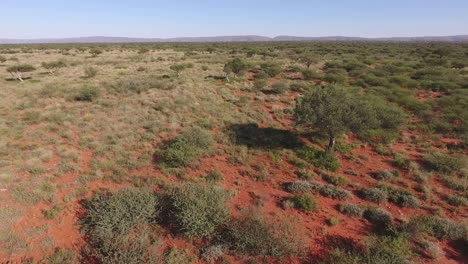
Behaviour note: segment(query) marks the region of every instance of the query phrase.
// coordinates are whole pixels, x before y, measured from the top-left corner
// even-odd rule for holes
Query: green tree
[[[7,72],[8,72],[17,79],[23,82],[22,74],[27,72],[31,72],[35,70],[35,67],[31,65],[27,64],[21,64],[23,65],[18,65],[9,67],[7,68]]]
[[[377,128],[379,123],[375,109],[364,97],[358,94],[339,87],[330,86],[330,87],[317,88],[307,93],[298,99],[297,105],[295,111],[295,115],[298,123],[307,126],[312,126],[327,134],[329,138],[328,150],[332,151],[335,144],[336,137],[343,133],[352,132],[358,132],[366,129]]]
[[[306,65],[307,68],[310,68],[311,65],[318,62],[317,58],[314,55],[310,54],[306,54],[302,56],[299,59],[300,62]]]

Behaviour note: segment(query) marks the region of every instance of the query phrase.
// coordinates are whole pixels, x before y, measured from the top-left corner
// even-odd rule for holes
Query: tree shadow
[[[15,82],[20,82],[20,80],[17,80],[19,79],[12,77],[8,77],[10,78],[5,78],[5,81],[12,82],[17,81]],[[33,78],[31,77],[22,77],[23,80],[26,81],[24,80],[29,80]]]
[[[357,243],[352,239],[337,235],[328,235],[320,240],[321,250],[315,253],[308,256],[307,263],[313,264],[324,263],[329,263],[330,254],[336,249],[340,249],[345,252],[354,253],[358,254],[364,251],[363,247]]]
[[[224,76],[209,75],[205,77],[205,79],[209,79],[220,80],[224,80],[227,78]]]
[[[287,130],[272,128],[260,128],[258,124],[252,123],[246,124],[236,124],[230,125],[227,129],[231,135],[234,142],[238,145],[244,145],[248,147],[254,148],[271,149],[279,149],[283,148],[288,149],[294,149],[299,148],[304,146],[304,144],[297,135]]]

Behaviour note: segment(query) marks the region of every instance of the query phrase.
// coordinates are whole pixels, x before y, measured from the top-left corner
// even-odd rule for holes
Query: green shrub
[[[268,81],[265,79],[255,79],[253,83],[254,88],[259,90],[264,88],[268,85]]]
[[[281,73],[282,70],[281,65],[280,65],[276,63],[271,63],[272,62],[268,63],[264,63],[260,65],[261,68],[263,72],[264,72],[270,77],[274,77]]]
[[[160,204],[158,199],[152,191],[144,189],[125,189],[115,193],[105,192],[98,193],[92,198],[85,202],[84,206],[86,210],[86,215],[80,220],[84,231],[89,234],[112,233],[117,233],[119,234],[128,232],[137,226],[143,224],[154,223],[159,216],[160,210]]]
[[[316,72],[312,70],[308,69],[305,69],[301,71],[302,77],[303,75],[304,80],[312,80],[317,78],[321,76]]]
[[[318,206],[317,202],[314,198],[314,197],[307,195],[302,195],[300,196],[296,196],[290,199],[293,203],[295,208],[299,210],[310,211],[316,210]]]
[[[364,189],[359,191],[359,196],[363,199],[369,201],[370,201],[381,204],[386,202],[388,198],[388,196],[387,192],[378,188],[371,188],[369,189]]]
[[[369,208],[364,212],[363,217],[373,224],[385,226],[389,225],[393,221],[393,217],[390,212],[380,208]]]
[[[214,183],[220,181],[222,181],[224,177],[223,176],[218,170],[211,170],[213,171],[209,171],[206,175],[205,178],[207,182]]]
[[[324,180],[329,183],[336,186],[343,186],[347,185],[349,181],[345,178],[341,176],[336,176],[327,174],[323,174],[322,176],[323,180]]]
[[[291,193],[307,193],[311,192],[313,193],[317,192],[321,189],[322,189],[324,185],[318,182],[317,182],[298,181],[290,183],[289,183],[285,185],[285,190]]]
[[[296,256],[302,255],[305,249],[305,240],[303,234],[297,229],[296,225],[288,221],[283,220],[279,221],[269,221],[257,213],[251,212],[242,214],[240,217],[234,219],[228,226],[227,234],[225,238],[233,250],[239,253],[257,256],[271,256],[275,257]]]
[[[460,240],[468,242],[468,224],[464,223],[457,223],[451,220],[442,218],[438,216],[420,216],[412,218],[408,223],[404,225],[403,229],[411,235],[415,236],[421,233],[425,233],[434,237],[438,239],[447,239],[456,241]]]
[[[324,185],[319,191],[320,194],[326,197],[332,198],[333,199],[344,200],[351,199],[353,196],[349,191],[338,188],[334,186],[332,186]]]
[[[402,207],[415,208],[419,207],[420,203],[420,202],[411,192],[401,188],[396,188],[389,185],[383,185],[379,188],[384,191],[388,194],[388,199],[389,201],[398,205]]]
[[[331,217],[331,218],[327,220],[327,223],[328,225],[333,227],[334,226],[338,225],[340,221],[340,218],[338,217]]]
[[[173,189],[167,195],[167,208],[168,212],[165,221],[176,226],[177,232],[189,238],[203,238],[212,236],[218,228],[226,222],[230,215],[230,209],[226,204],[230,197],[224,190],[219,187],[211,185],[205,187],[195,184],[189,183]]]
[[[299,170],[295,171],[296,176],[301,179],[304,180],[312,180],[310,179],[314,178],[314,173],[303,169],[301,170]]]
[[[164,146],[162,148],[158,153],[160,162],[166,167],[177,168],[181,167],[186,166],[194,160],[194,159],[210,150],[213,144],[213,141],[211,133],[198,127],[194,127],[186,131],[181,135],[177,137],[173,140]]]
[[[387,170],[385,170],[378,173],[375,173],[371,174],[372,177],[377,180],[384,181],[390,180],[396,177],[396,172],[391,172]]]
[[[363,216],[365,210],[364,209],[362,206],[354,204],[341,204],[338,206],[338,210],[342,213],[349,216],[355,217],[359,217]]]
[[[271,91],[276,94],[283,94],[289,90],[289,86],[287,82],[277,82],[272,85],[272,89]]]
[[[321,151],[309,146],[306,146],[296,150],[297,155],[301,158],[312,162],[315,166],[333,171],[334,171],[338,170],[341,166],[339,159],[337,157],[330,153],[325,151]]]
[[[378,236],[372,236],[367,240],[364,249],[356,245],[347,246],[342,248],[340,247],[335,248],[323,263],[330,264],[359,264],[363,263],[376,264],[388,264],[407,263],[411,263],[412,252],[410,242],[406,239],[402,237]]]
[[[439,173],[450,175],[458,173],[466,166],[466,162],[465,158],[452,156],[447,154],[434,152],[425,156],[424,159],[427,165],[430,169]]]
[[[95,100],[99,95],[99,91],[97,88],[91,87],[85,87],[79,90],[77,95],[75,95],[74,100],[77,101],[91,102]]]
[[[448,196],[447,201],[450,205],[455,206],[468,206],[468,199],[462,196],[456,195],[457,194]]]

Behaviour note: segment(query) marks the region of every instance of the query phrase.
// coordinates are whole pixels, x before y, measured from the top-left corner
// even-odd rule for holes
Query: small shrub
[[[201,238],[212,236],[217,229],[229,219],[230,211],[226,204],[230,197],[223,189],[215,186],[209,186],[205,187],[195,184],[189,183],[177,188],[172,189],[167,195],[168,213],[166,221],[175,225],[178,232],[190,238],[200,237]]]
[[[344,186],[348,184],[348,180],[345,178],[341,176],[327,175],[329,174],[323,174],[322,177],[325,181],[336,186]]]
[[[223,176],[218,170],[213,170],[208,172],[205,177],[206,181],[212,183],[220,181],[222,181],[224,177]]]
[[[297,230],[296,225],[288,221],[268,221],[263,217],[257,213],[251,212],[247,212],[232,221],[228,226],[227,237],[225,238],[233,250],[239,253],[257,256],[271,256],[275,257],[296,256],[302,255],[304,251],[305,240],[302,233]]]
[[[388,198],[387,192],[386,192],[383,190],[376,188],[372,188],[368,189],[364,189],[359,192],[359,196],[363,199],[369,201],[370,201],[381,204],[386,202]]]
[[[456,195],[457,194],[448,196],[447,201],[450,205],[455,206],[468,206],[468,199],[462,196]]]
[[[99,95],[99,91],[97,88],[91,87],[84,87],[78,91],[78,93],[74,98],[75,101],[91,102],[95,100]]]
[[[395,172],[391,172],[387,170],[385,170],[378,173],[374,173],[371,175],[374,179],[382,181],[385,181],[390,180],[396,177]]]
[[[125,233],[129,231],[140,224],[153,223],[158,218],[160,210],[159,201],[153,192],[145,189],[125,189],[115,193],[105,192],[96,194],[93,198],[85,202],[86,215],[81,219],[81,223],[85,232],[90,233]]]
[[[319,77],[319,74],[316,72],[312,70],[308,69],[305,69],[301,71],[302,75],[305,81],[306,80],[311,80],[315,79]]]
[[[162,165],[173,168],[177,168],[181,167],[186,166],[196,158],[211,149],[213,144],[213,140],[210,132],[197,127],[195,127],[188,130],[181,135],[162,147],[162,149],[158,152],[160,161],[161,161]]]
[[[224,254],[226,249],[224,245],[211,245],[207,247],[206,247],[201,250],[201,257],[209,263],[214,263],[218,260],[221,259]]]
[[[290,89],[288,83],[284,82],[277,82],[272,85],[272,89],[271,91],[276,94],[283,94]]]
[[[311,192],[313,193],[317,192],[321,189],[322,189],[324,185],[320,183],[316,182],[298,181],[286,184],[285,185],[285,190],[291,193],[307,193]]]
[[[402,207],[415,208],[419,207],[420,203],[420,201],[410,192],[404,189],[400,188],[396,188],[389,185],[383,185],[379,188],[384,191],[388,194],[388,199],[389,201],[398,205]]]
[[[304,180],[310,180],[314,177],[314,173],[306,170],[298,170],[296,171],[295,172],[296,176],[301,179]]]
[[[426,163],[429,168],[439,173],[450,175],[460,172],[466,165],[466,160],[462,157],[457,157],[446,154],[434,152],[424,157]]]
[[[92,78],[96,76],[98,72],[98,70],[93,67],[89,66],[91,67],[86,67],[84,70],[84,77],[87,78]]]
[[[338,217],[333,217],[327,220],[327,224],[330,226],[335,226],[339,224],[340,220],[340,218]]]
[[[303,195],[301,196],[297,196],[293,198],[291,198],[291,200],[293,203],[295,208],[299,210],[310,211],[316,210],[318,205],[316,200],[311,196],[307,195]]]
[[[365,210],[364,209],[362,206],[353,204],[340,204],[338,208],[339,211],[344,214],[349,216],[356,217],[361,217],[364,213]]]
[[[263,79],[255,79],[253,83],[255,89],[261,90],[261,89],[265,88],[268,84],[267,80]]]
[[[410,235],[414,236],[420,233],[425,233],[430,235],[438,239],[447,239],[456,241],[461,240],[468,241],[468,225],[465,223],[457,223],[451,220],[442,218],[438,216],[419,216],[414,218],[413,218],[403,227]]]
[[[370,208],[365,211],[363,215],[365,219],[374,224],[387,226],[388,225],[393,221],[393,217],[390,212],[380,208]]]
[[[334,199],[343,200],[351,199],[353,196],[349,191],[338,188],[334,186],[323,186],[319,191],[321,195]]]
[[[328,152],[324,151],[321,151],[309,146],[308,146],[300,148],[296,151],[299,157],[300,157],[307,160],[312,162],[315,166],[333,171],[334,171],[338,170],[341,166],[339,159],[332,154]]]

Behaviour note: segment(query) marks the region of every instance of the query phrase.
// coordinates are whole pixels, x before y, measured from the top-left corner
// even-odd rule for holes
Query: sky
[[[149,0],[0,0],[0,38],[54,38],[96,36],[112,36],[157,38],[238,35],[260,35],[273,37],[280,35],[309,36],[333,36],[388,37],[460,35],[468,33],[468,0],[289,0],[169,0],[165,1]]]

